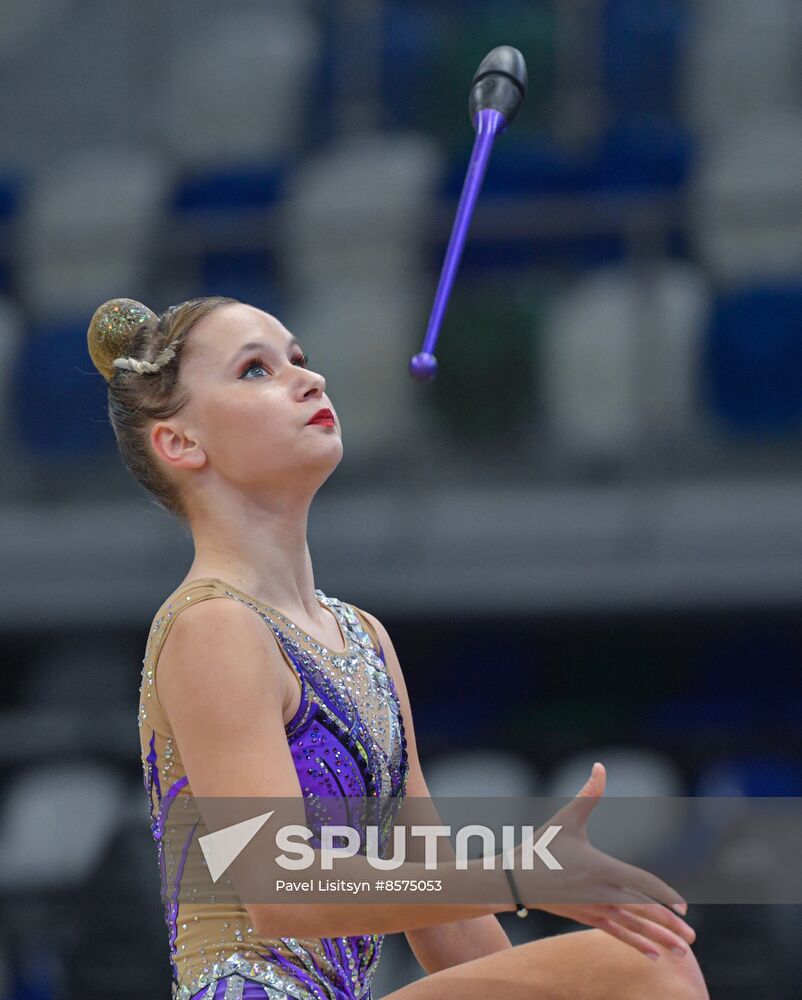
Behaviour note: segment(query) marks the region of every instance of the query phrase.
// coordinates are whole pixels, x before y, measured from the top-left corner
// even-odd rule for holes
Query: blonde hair
[[[152,422],[168,419],[178,413],[188,403],[189,395],[179,385],[180,358],[189,334],[197,322],[215,309],[238,300],[222,296],[196,298],[171,307],[159,316],[142,303],[129,299],[108,300],[96,310],[89,325],[87,337],[89,354],[95,366],[108,383],[108,414],[122,458],[131,473],[152,496],[158,505],[186,524],[188,520],[187,510],[177,487],[160,466],[150,445],[149,433]]]

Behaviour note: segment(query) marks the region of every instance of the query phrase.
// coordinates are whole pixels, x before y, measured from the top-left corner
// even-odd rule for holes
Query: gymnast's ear
[[[176,469],[197,469],[206,464],[207,458],[205,451],[196,441],[175,429],[167,421],[157,421],[151,428],[150,433],[151,443],[153,450],[167,466]]]

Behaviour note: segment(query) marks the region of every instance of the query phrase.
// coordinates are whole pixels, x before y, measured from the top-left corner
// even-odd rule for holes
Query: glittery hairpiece
[[[133,335],[144,322],[153,321],[158,323],[158,316],[146,306],[134,300],[119,297],[103,303],[95,312],[90,323],[87,336],[89,353],[95,366],[103,375],[109,381],[120,367],[133,367],[126,364],[118,366],[117,361],[134,361],[124,356]],[[160,356],[161,360],[156,359],[157,366],[169,358]],[[141,365],[149,363],[137,362]]]

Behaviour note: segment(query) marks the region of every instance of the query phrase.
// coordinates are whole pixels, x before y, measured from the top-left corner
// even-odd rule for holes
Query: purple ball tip
[[[438,369],[436,357],[432,354],[424,352],[420,352],[411,359],[409,367],[409,371],[413,379],[420,381],[431,381],[436,377]]]

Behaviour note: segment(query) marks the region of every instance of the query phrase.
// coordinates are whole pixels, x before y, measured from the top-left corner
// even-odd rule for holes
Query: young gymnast
[[[109,415],[125,465],[155,500],[192,532],[195,556],[182,582],[162,603],[151,625],[144,656],[138,718],[144,779],[161,876],[175,1000],[283,998],[306,1000],[369,1000],[385,934],[403,931],[426,974],[384,1000],[472,1000],[501,995],[509,1000],[704,999],[709,996],[690,944],[695,932],[662,903],[545,905],[540,907],[588,927],[513,947],[494,914],[517,909],[515,900],[502,904],[417,902],[337,905],[312,900],[301,905],[178,901],[183,868],[167,860],[181,801],[188,796],[296,797],[327,794],[429,797],[417,753],[412,712],[401,668],[388,633],[376,616],[316,589],[306,534],[310,502],[344,455],[340,427],[322,375],[309,368],[301,346],[277,318],[250,306],[221,296],[188,301],[159,315],[132,300],[111,300],[97,310],[89,327],[89,353],[108,383]],[[604,793],[605,770],[598,764],[576,800],[577,813]]]

